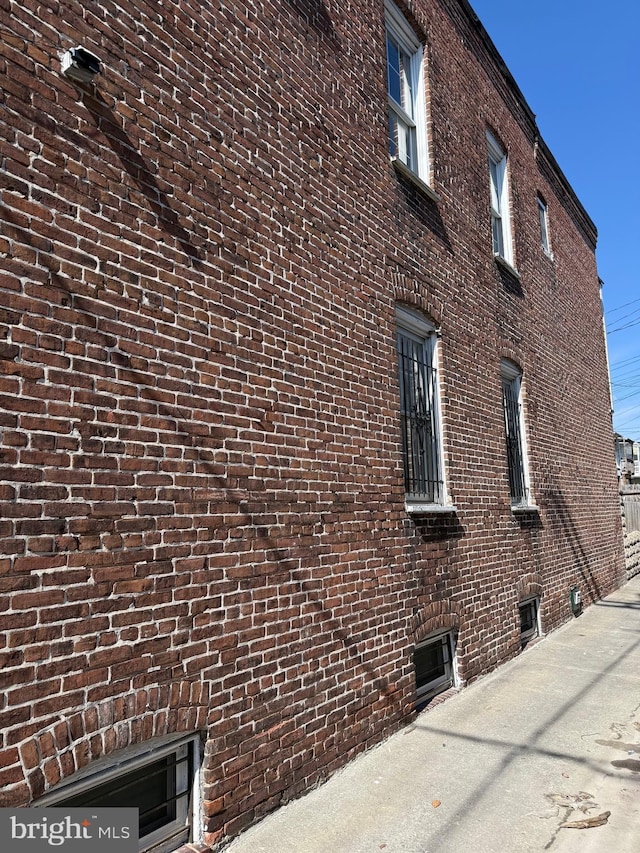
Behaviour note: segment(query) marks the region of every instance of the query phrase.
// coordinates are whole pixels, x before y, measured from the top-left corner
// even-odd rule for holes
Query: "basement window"
[[[79,772],[69,783],[41,799],[33,805],[72,808],[90,806],[101,807],[137,807],[139,811],[139,853],[168,853],[176,850],[190,840],[191,802],[198,762],[198,738],[192,735],[186,738],[161,739],[152,745],[148,742],[120,752],[115,759],[100,761]]]
[[[416,682],[416,707],[419,709],[425,706],[429,700],[439,693],[443,692],[454,684],[454,645],[452,633],[449,632],[430,637],[416,646],[413,656]]]
[[[540,635],[539,626],[539,603],[538,598],[531,598],[524,601],[519,604],[521,648],[524,649],[529,642]]]

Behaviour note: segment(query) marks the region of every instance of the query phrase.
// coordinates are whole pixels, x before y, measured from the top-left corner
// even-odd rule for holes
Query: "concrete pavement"
[[[640,849],[640,576],[527,650],[515,660],[418,717],[413,724],[359,758],[319,788],[261,821],[225,848],[226,853],[450,853],[522,853],[551,850],[555,853],[637,853]],[[562,823],[586,821],[603,825],[567,829]]]

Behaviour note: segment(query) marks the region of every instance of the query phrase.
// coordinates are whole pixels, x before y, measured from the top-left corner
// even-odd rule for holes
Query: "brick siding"
[[[0,586],[3,664],[1,805],[28,805],[85,764],[155,735],[200,730],[206,737],[202,782],[205,843],[213,846],[317,783],[411,718],[414,700],[413,645],[436,629],[458,631],[458,671],[465,684],[519,653],[518,600],[538,592],[545,632],[571,617],[567,590],[577,583],[587,604],[615,588],[624,570],[593,227],[537,133],[531,114],[462,1],[422,0],[409,4],[426,49],[433,201],[391,167],[387,153],[384,3],[292,0],[115,4],[2,0],[0,360]],[[446,477],[456,515],[414,519],[404,509],[394,306],[413,305],[438,325]],[[516,517],[509,506],[499,359],[511,358],[523,369],[531,480],[539,513]],[[490,127],[508,152],[517,279],[495,263],[491,249],[485,132]],[[105,63],[95,85],[77,86],[60,75],[60,54],[80,43]],[[536,193],[548,203],[553,260],[540,249]]]

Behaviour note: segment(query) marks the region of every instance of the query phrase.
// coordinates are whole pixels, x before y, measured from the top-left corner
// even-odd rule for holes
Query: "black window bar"
[[[504,379],[503,384],[503,396],[505,416],[505,424],[507,452],[510,494],[513,503],[526,503],[528,499],[528,492],[525,474],[521,428],[521,406],[519,396],[519,380]]]
[[[108,782],[97,783],[95,787],[79,794],[69,796],[56,805],[71,807],[77,807],[94,805],[104,807],[114,807],[135,806],[139,807],[139,832],[141,839],[151,832],[176,820],[178,802],[189,798],[190,793],[188,781],[185,785],[176,785],[179,775],[178,770],[182,765],[187,765],[187,779],[191,779],[193,771],[192,749],[188,747],[182,755],[175,752],[128,771],[124,767],[122,774]]]
[[[409,497],[432,503],[441,503],[443,498],[443,484],[438,442],[437,403],[437,373],[432,364],[432,340],[420,340],[399,332],[398,339],[401,415],[405,489]]]

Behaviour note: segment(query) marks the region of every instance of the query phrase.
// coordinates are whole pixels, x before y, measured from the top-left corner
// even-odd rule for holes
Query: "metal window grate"
[[[510,491],[512,501],[516,503],[528,503],[528,491],[526,481],[521,430],[521,407],[519,395],[519,381],[515,379],[503,379],[503,394],[507,453]]]
[[[187,745],[170,754],[124,772],[116,778],[95,785],[84,792],[68,796],[55,804],[67,807],[94,806],[106,807],[133,806],[139,807],[139,833],[141,839],[160,828],[174,823],[180,814],[186,814],[190,793],[189,784],[193,771],[192,751]]]
[[[400,382],[401,416],[405,485],[407,495],[433,503],[442,503],[444,488],[441,469],[438,436],[437,391],[437,372],[433,365],[433,342],[431,338],[421,340],[399,331],[398,338],[398,347]]]

